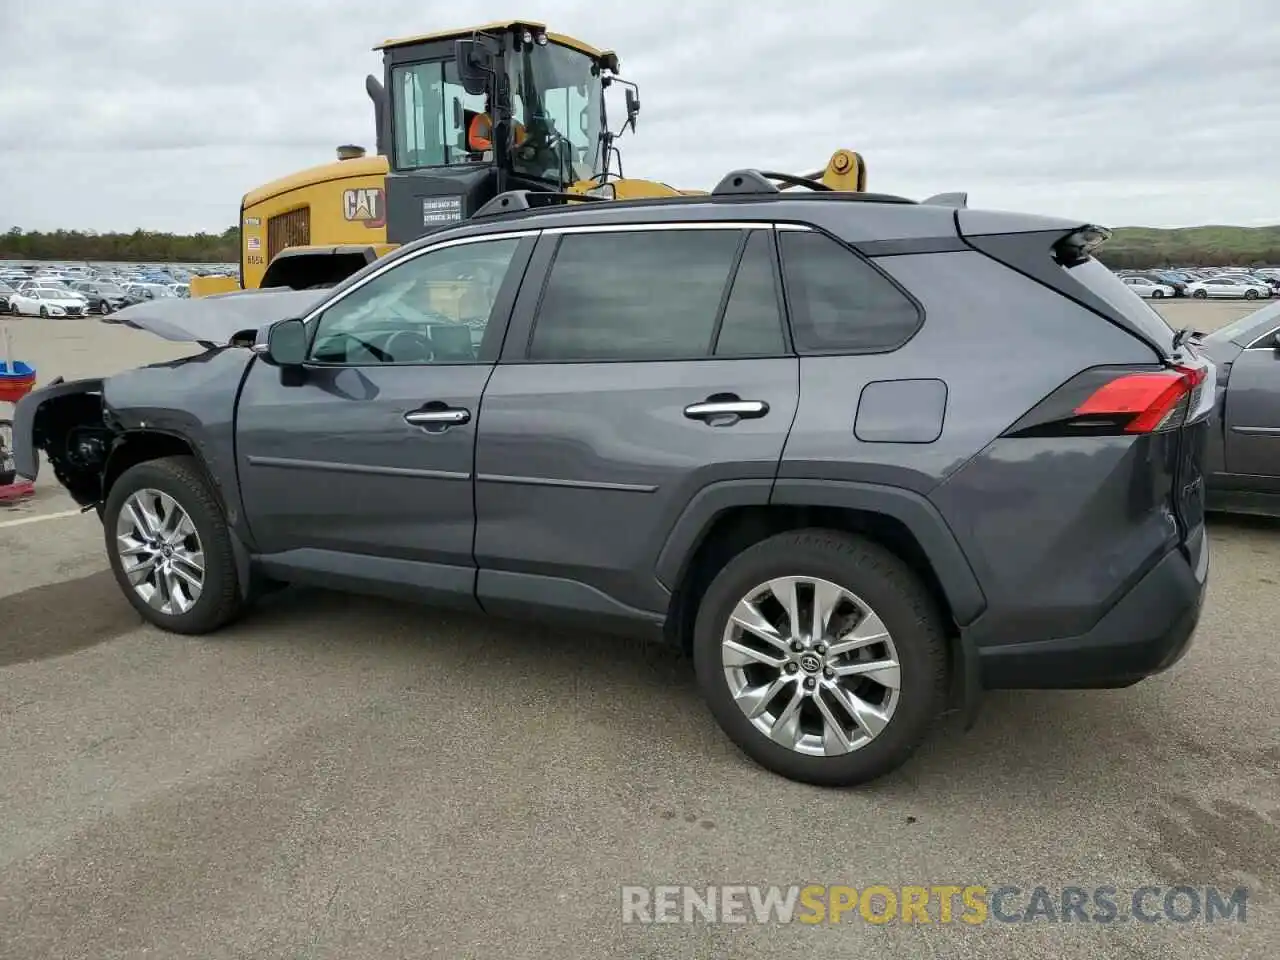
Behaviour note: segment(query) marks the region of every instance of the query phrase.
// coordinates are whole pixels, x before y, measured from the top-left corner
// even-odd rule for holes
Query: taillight
[[[1100,367],[1085,371],[1073,378],[1040,403],[1010,428],[1004,435],[1021,437],[1038,436],[1147,434],[1176,428],[1207,413],[1212,405],[1214,368],[1207,362],[1194,357],[1188,364],[1169,367]]]

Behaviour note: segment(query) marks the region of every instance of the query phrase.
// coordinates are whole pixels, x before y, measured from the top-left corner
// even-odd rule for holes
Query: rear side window
[[[743,236],[735,230],[675,230],[566,234],[560,240],[534,324],[529,350],[529,359],[568,361],[674,360],[709,356],[723,297]]]
[[[806,231],[781,231],[779,237],[783,258],[785,286],[796,349],[801,353],[861,353],[890,351],[906,342],[917,331],[922,319],[919,308],[894,284],[865,261],[822,233]]]
[[[1173,330],[1164,318],[1141,298],[1122,280],[1098,260],[1091,258],[1075,266],[1065,268],[1070,276],[1112,307],[1143,334],[1157,344],[1166,345],[1171,343]]]

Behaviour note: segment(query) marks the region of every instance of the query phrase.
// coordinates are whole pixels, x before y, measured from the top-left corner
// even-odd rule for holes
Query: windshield
[[[395,168],[406,169],[468,163],[486,159],[483,153],[468,152],[465,135],[470,116],[485,110],[486,96],[467,94],[458,81],[456,66],[453,60],[424,62],[395,68],[392,77],[392,85]]]
[[[554,181],[563,179],[566,184],[591,177],[599,168],[603,91],[599,68],[591,58],[580,52],[553,43],[542,46],[533,46],[510,56],[508,72],[518,142],[514,158],[514,168],[518,173]]]

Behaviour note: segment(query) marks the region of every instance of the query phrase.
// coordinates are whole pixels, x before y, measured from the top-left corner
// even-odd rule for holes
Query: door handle
[[[693,419],[708,419],[716,417],[758,418],[768,414],[769,406],[765,401],[723,400],[708,400],[692,404],[684,408],[684,416]]]
[[[411,424],[421,426],[444,425],[453,425],[467,423],[470,419],[470,414],[468,410],[459,408],[448,408],[444,409],[417,410],[406,413],[404,417],[405,421]]]

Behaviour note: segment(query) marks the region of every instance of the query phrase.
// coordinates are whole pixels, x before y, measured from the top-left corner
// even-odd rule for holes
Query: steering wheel
[[[428,340],[423,333],[411,330],[401,330],[390,335],[383,345],[383,349],[388,356],[387,362],[426,362],[429,358],[430,352]]]

